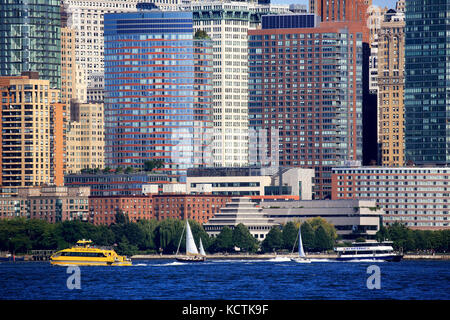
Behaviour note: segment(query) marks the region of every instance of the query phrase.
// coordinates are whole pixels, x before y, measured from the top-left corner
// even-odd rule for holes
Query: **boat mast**
[[[180,237],[179,243],[177,249],[176,255],[178,255],[181,242],[181,241],[183,237],[184,231],[186,227],[185,225],[182,232],[182,233]]]

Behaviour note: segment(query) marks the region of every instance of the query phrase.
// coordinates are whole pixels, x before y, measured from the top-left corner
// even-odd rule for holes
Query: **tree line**
[[[315,252],[332,250],[337,239],[337,235],[336,230],[333,225],[329,223],[324,219],[320,217],[309,219],[301,223],[292,221],[280,226],[274,226],[269,232],[264,240],[261,244],[261,247],[264,252],[281,251],[294,251],[298,250],[298,236],[299,228],[301,228],[301,232],[303,248],[307,252]]]
[[[25,254],[32,250],[59,250],[67,248],[75,244],[79,239],[91,239],[96,245],[113,247],[120,254],[129,256],[137,254],[152,254],[156,253],[175,254],[180,243],[180,251],[185,251],[185,238],[182,234],[185,227],[185,222],[177,219],[153,220],[142,220],[131,223],[127,216],[119,212],[116,216],[116,222],[110,226],[93,224],[77,220],[54,223],[50,223],[43,220],[19,218],[0,220],[0,251],[7,251],[17,254]],[[197,246],[201,237],[205,250],[210,253],[229,252],[234,252],[236,247],[242,252],[256,252],[271,253],[275,251],[286,251],[290,252],[298,249],[298,230],[301,229],[303,247],[306,252],[314,252],[332,250],[338,240],[335,227],[322,218],[318,217],[302,222],[292,221],[280,226],[275,226],[270,230],[265,239],[261,242],[253,237],[246,226],[239,224],[232,229],[225,226],[216,237],[210,237],[199,223],[193,220],[189,221]],[[399,223],[386,227],[382,226],[376,236],[378,241],[387,240],[393,241],[394,248],[405,252],[431,250],[438,252],[449,252],[450,230],[430,231],[412,230]]]
[[[54,223],[50,223],[43,220],[19,218],[0,220],[0,251],[7,251],[22,255],[32,250],[59,250],[67,248],[75,244],[79,239],[89,239],[99,246],[111,246],[120,254],[128,255],[157,253],[174,254],[180,244],[180,251],[185,251],[185,238],[182,234],[185,227],[185,222],[177,219],[153,220],[142,220],[132,223],[124,213],[117,212],[116,217],[116,222],[110,226],[93,224],[77,220]],[[225,226],[216,237],[210,237],[199,223],[193,220],[189,221],[194,238],[198,246],[200,237],[206,251],[211,253],[224,252],[234,252],[236,247],[242,252],[270,252],[274,250],[285,249],[291,250],[297,240],[298,226],[293,222],[289,222],[281,229],[277,227],[272,229],[262,243],[252,236],[247,227],[242,224],[237,225],[232,229]],[[320,243],[326,243],[326,249],[331,248],[333,243],[329,235],[335,236],[335,229],[330,225],[325,225],[316,218],[316,222],[303,224],[302,229],[305,248],[310,249],[323,249]]]
[[[377,232],[376,237],[378,241],[382,241],[386,240],[393,241],[393,246],[395,250],[399,250],[405,252],[420,252],[427,251],[431,252],[448,253],[450,250],[450,230],[415,230],[408,228],[403,224],[396,222],[388,226],[381,226],[379,231]]]

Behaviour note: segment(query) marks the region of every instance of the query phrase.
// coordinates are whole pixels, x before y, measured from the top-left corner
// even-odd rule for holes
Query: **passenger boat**
[[[61,265],[66,266],[70,265],[85,266],[131,266],[132,264],[131,259],[127,258],[128,257],[118,255],[114,250],[100,248],[92,246],[92,240],[79,240],[76,245],[71,248],[66,249],[56,252],[50,258],[51,265]]]
[[[339,247],[334,249],[338,256],[337,256],[336,260],[341,261],[368,260],[372,260],[391,261],[397,262],[401,260],[403,256],[402,254],[395,252],[392,246],[392,242],[388,241],[382,242],[373,242],[361,243],[353,242],[351,247]]]
[[[202,244],[200,242],[201,246],[201,253],[199,253],[194,240],[188,220],[186,220],[186,224],[185,228],[186,232],[186,254],[184,255],[179,255],[179,249],[183,235],[183,233],[182,233],[178,247],[176,255],[176,260],[180,262],[204,262],[206,259]]]

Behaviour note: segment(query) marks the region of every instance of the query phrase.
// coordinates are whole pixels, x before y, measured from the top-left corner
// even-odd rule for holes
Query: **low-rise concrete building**
[[[264,201],[259,204],[265,217],[272,219],[275,223],[284,224],[290,221],[304,221],[316,217],[322,217],[335,227],[338,235],[345,239],[355,239],[361,237],[368,239],[374,239],[376,233],[380,227],[380,218],[384,211],[376,205],[375,201],[349,200],[312,200],[310,201]]]
[[[214,237],[218,235],[222,230],[226,226],[233,230],[235,226],[241,223],[245,225],[253,236],[260,241],[264,240],[267,234],[276,223],[272,219],[267,217],[263,214],[261,209],[257,207],[255,203],[251,201],[249,197],[234,197],[227,203],[225,207],[222,207],[218,213],[206,223],[204,225],[204,229],[209,235]]]
[[[213,167],[209,168],[199,168],[189,169],[186,184],[186,189],[187,193],[200,193],[204,191],[206,185],[212,194],[234,196],[278,196],[287,195],[295,197],[296,199],[311,200],[313,196],[312,191],[314,183],[314,170],[301,168],[266,167]]]

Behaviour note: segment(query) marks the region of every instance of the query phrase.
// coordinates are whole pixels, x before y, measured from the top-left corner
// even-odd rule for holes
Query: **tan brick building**
[[[404,165],[404,104],[403,100],[404,94],[404,46],[405,38],[404,29],[405,25],[403,13],[397,13],[392,9],[387,11],[384,21],[382,21],[378,35],[378,91],[379,141],[381,156],[381,164],[384,166],[400,166]]]
[[[22,76],[10,77],[0,77],[0,89],[2,114],[0,120],[1,137],[0,170],[0,185],[10,188],[41,185],[63,185],[64,181],[65,144],[66,116],[67,109],[65,104],[60,103],[60,90],[50,88],[49,80],[41,80],[37,72],[24,72]]]
[[[102,169],[104,166],[104,137],[103,114],[103,103],[73,103],[72,106],[71,116],[73,121],[70,122],[67,136],[67,173],[78,173],[85,168],[98,168]]]

